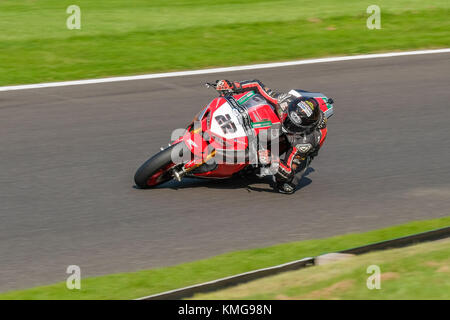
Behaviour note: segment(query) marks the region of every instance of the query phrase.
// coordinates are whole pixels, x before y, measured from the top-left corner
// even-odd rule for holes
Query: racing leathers
[[[279,164],[277,172],[274,176],[276,184],[277,191],[290,194],[294,192],[298,183],[297,179],[295,179],[295,173],[302,170],[305,170],[309,163],[318,153],[322,136],[321,129],[326,128],[326,118],[321,110],[320,113],[320,119],[314,127],[298,132],[293,132],[287,131],[282,125],[280,135],[285,135],[290,147],[282,159],[279,159]],[[280,121],[283,123],[287,116],[287,110],[289,103],[296,98],[288,93],[277,93],[273,91],[258,80],[251,80],[235,82],[231,82],[227,80],[219,80],[216,89],[223,92],[244,93],[242,92],[252,91],[256,92],[263,96],[275,109]],[[318,103],[313,99],[316,106],[320,111]]]

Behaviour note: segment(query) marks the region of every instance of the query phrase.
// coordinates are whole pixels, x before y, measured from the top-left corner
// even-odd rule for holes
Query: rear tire
[[[156,186],[172,179],[172,176],[163,171],[160,178],[156,183],[149,184],[150,179],[159,171],[172,164],[173,164],[171,156],[172,149],[176,146],[172,145],[156,154],[148,160],[139,168],[135,174],[134,179],[136,186],[141,189],[147,189],[152,188]]]

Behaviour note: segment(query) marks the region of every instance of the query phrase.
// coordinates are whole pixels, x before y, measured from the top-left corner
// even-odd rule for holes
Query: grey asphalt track
[[[450,201],[450,54],[427,55],[326,63],[221,74],[6,92],[0,93],[0,291],[65,281],[67,265],[80,265],[83,277],[162,266],[203,258],[234,250],[259,247],[279,243],[369,230],[413,220],[449,216]],[[295,88],[322,92],[335,99],[335,116],[329,121],[329,136],[319,156],[312,164],[314,170],[302,182],[302,189],[292,196],[272,193],[265,183],[254,183],[249,191],[244,181],[190,181],[154,190],[137,190],[133,188],[133,173],[145,160],[167,143],[173,129],[185,127],[199,109],[215,96],[215,92],[202,87],[202,82],[225,78],[233,79],[259,79],[279,91]]]

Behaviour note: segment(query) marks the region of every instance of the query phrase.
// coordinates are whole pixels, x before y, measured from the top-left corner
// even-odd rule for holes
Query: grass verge
[[[380,0],[376,3],[381,7],[381,30],[370,30],[366,27],[367,7],[373,4],[370,0],[325,0],[318,2],[299,0],[249,0],[244,2],[236,0],[227,1],[201,0],[134,0],[130,1],[114,0],[79,0],[75,3],[81,8],[81,30],[68,30],[66,26],[66,8],[74,2],[70,0],[1,0],[0,8],[0,85],[56,81],[221,66],[314,57],[426,48],[450,47],[450,2],[446,0],[436,0],[431,3],[418,0]]]
[[[283,300],[314,299],[390,299],[450,299],[450,238],[439,241],[424,243],[405,248],[375,252],[349,258],[345,260],[321,266],[289,272],[265,278],[227,289],[208,294],[198,295],[193,299],[223,299],[227,300],[238,299],[279,299]],[[373,276],[373,271],[367,272],[367,268],[373,265],[380,267],[380,288],[369,290],[367,286],[368,277]],[[375,285],[375,280],[371,279],[368,283]]]
[[[109,275],[82,279],[82,290],[67,290],[65,282],[29,289],[9,292],[0,294],[0,300],[11,299],[132,299],[152,294],[195,284],[261,268],[268,267],[306,257],[319,255],[324,253],[337,251],[367,244],[448,226],[450,225],[450,216],[437,219],[422,221],[418,221],[364,233],[350,234],[323,239],[310,240],[284,244],[264,248],[247,250],[228,253],[202,260],[169,267],[134,272]]]

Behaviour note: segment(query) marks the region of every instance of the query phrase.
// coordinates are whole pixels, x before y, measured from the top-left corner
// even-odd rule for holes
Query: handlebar
[[[223,96],[226,94],[222,91],[217,89],[217,82],[215,83],[211,83],[207,82],[204,84],[206,87],[207,88],[212,88],[218,92],[219,94],[219,96]]]
[[[223,96],[228,95],[233,93],[226,90],[218,90],[217,87],[217,82],[215,83],[206,82],[204,85],[207,87],[205,88],[212,88],[218,92],[220,96]]]
[[[204,85],[208,88],[212,88],[211,87],[215,89],[216,89],[217,85],[217,83],[210,83],[206,82]]]

